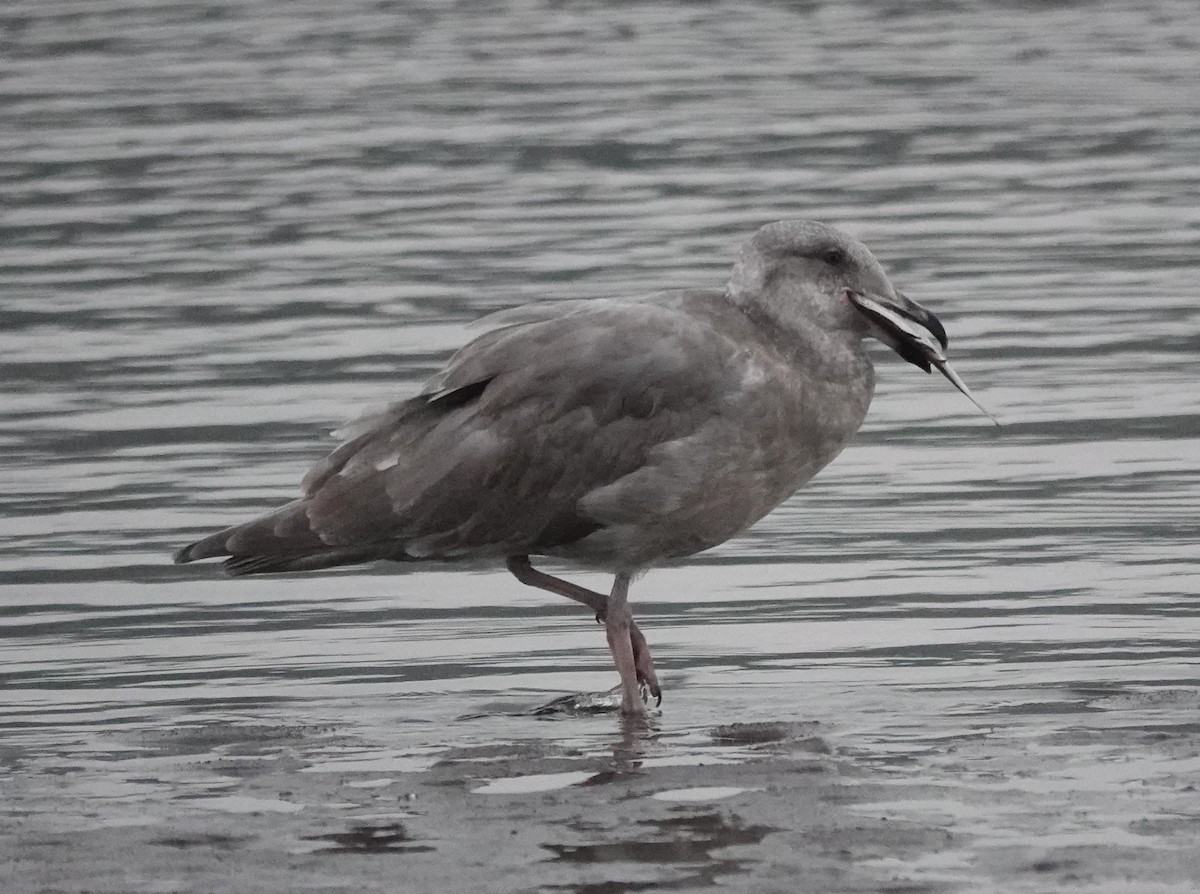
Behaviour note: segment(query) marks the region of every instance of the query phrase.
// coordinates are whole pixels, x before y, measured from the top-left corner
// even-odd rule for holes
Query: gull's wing
[[[594,512],[585,511],[588,495],[603,494],[616,482],[653,463],[661,445],[684,442],[709,424],[743,374],[745,347],[678,302],[604,302],[572,303],[560,313],[535,313],[514,323],[510,317],[460,350],[420,394],[350,426],[350,438],[307,475],[302,498],[257,521],[223,531],[180,552],[180,561],[229,554],[232,572],[290,570],[378,558],[447,558],[476,555],[505,555],[552,550],[589,535],[605,525],[604,499],[592,499]],[[682,495],[663,492],[652,499],[643,497],[646,512],[667,511]],[[702,470],[696,467],[691,487],[704,487]]]

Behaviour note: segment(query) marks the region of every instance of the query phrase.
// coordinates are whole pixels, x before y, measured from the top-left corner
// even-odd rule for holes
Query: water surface
[[[469,827],[481,873],[458,881],[505,890],[635,891],[652,882],[763,891],[789,877],[789,820],[778,800],[842,805],[815,885],[1024,889],[1054,880],[1125,891],[1116,879],[1138,877],[1153,891],[1198,885],[1200,708],[1200,407],[1200,203],[1200,14],[1190,2],[1056,8],[1020,3],[496,4],[17,2],[0,16],[0,377],[0,544],[0,826],[15,890],[211,889],[220,854],[262,871],[254,890],[316,882],[314,854],[388,850],[433,887],[463,853],[451,843]],[[846,227],[871,245],[899,285],[946,321],[956,368],[1006,424],[997,432],[956,392],[879,349],[877,398],[858,441],[816,481],[743,538],[639,582],[633,594],[668,692],[654,731],[628,739],[610,713],[535,720],[523,713],[563,693],[604,691],[614,680],[600,630],[575,607],[493,572],[371,570],[228,582],[213,569],[167,564],[179,544],[289,499],[336,423],[414,390],[486,311],[522,302],[722,284],[738,241],[763,222],[795,215]],[[822,747],[731,744],[712,731],[736,721],[815,730]],[[420,813],[403,805],[442,766],[455,766],[463,798]],[[496,798],[543,798],[510,839]],[[633,819],[584,781],[616,773]],[[137,840],[144,873],[93,861]],[[658,851],[606,850],[640,820]],[[914,831],[906,838],[852,830],[882,815]],[[782,780],[803,764],[819,779],[803,796]],[[358,870],[359,891],[392,878],[378,867]],[[197,854],[171,884],[172,853]]]

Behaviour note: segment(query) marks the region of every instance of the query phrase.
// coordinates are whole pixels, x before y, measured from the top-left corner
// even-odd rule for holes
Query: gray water
[[[611,714],[540,721],[517,715],[562,693],[602,691],[615,682],[602,635],[584,612],[495,572],[379,569],[230,582],[212,568],[168,564],[179,544],[289,499],[341,420],[415,390],[483,312],[523,302],[723,284],[737,242],[767,220],[807,216],[846,228],[871,246],[899,286],[942,316],[957,369],[1005,425],[997,431],[951,388],[879,349],[877,398],[858,440],[817,480],[741,539],[639,581],[633,597],[668,691],[643,759],[678,765],[697,761],[696,736],[731,720],[817,724],[837,759],[876,778],[944,785],[937,798],[890,798],[889,815],[914,823],[942,822],[964,836],[954,858],[900,861],[899,877],[914,885],[975,884],[999,848],[1052,849],[1156,855],[1135,875],[1186,889],[1199,871],[1163,859],[1200,843],[1200,403],[1200,9],[1190,0],[1125,5],[914,2],[699,4],[207,2],[8,0],[0,17],[0,683],[0,830],[15,849],[57,834],[175,821],[272,804],[170,759],[217,760],[238,730],[337,730],[337,742],[298,731],[260,749],[306,770],[420,771],[451,749],[537,739],[603,750],[616,724]],[[13,889],[82,890],[83,882],[43,875],[50,857],[12,870]],[[162,889],[98,876],[94,890]]]

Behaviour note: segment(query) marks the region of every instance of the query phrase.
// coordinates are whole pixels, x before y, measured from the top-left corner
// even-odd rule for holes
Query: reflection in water
[[[15,890],[129,887],[176,877],[181,849],[194,857],[196,891],[227,885],[227,858],[281,891],[300,884],[279,866],[401,848],[414,890],[446,888],[451,841],[460,889],[634,890],[659,883],[767,889],[772,878],[805,877],[816,887],[1033,887],[1123,876],[1184,890],[1200,882],[1184,854],[1194,851],[1200,571],[1196,568],[1200,237],[1195,3],[1167,0],[1140,9],[907,3],[581,6],[518,1],[472,8],[357,2],[163,5],[12,3],[0,19],[4,215],[0,221],[0,439],[4,452],[0,531],[0,850]],[[865,239],[902,287],[946,321],[956,366],[1005,425],[996,433],[964,399],[879,351],[879,397],[859,440],[810,487],[744,538],[644,581],[637,605],[669,689],[661,714],[636,735],[604,713],[529,715],[558,694],[603,693],[612,683],[601,633],[588,616],[490,571],[365,569],[360,573],[234,582],[166,564],[172,547],[289,498],[328,427],[414,389],[482,312],[526,301],[723,283],[737,240],[765,221],[791,215],[824,219]],[[539,794],[471,794],[494,780],[576,773],[586,781]],[[744,791],[701,808],[652,796],[712,787]],[[593,876],[570,854],[611,854],[631,849]]]

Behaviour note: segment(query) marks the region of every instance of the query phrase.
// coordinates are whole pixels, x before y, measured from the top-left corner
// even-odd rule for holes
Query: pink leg
[[[662,699],[662,691],[655,670],[651,653],[647,641],[630,615],[630,637],[638,681],[645,686],[651,696],[656,699],[656,706],[661,705]]]
[[[505,567],[521,582],[572,599],[589,607],[594,611],[599,619],[605,612],[608,601],[604,595],[553,576],[533,568],[527,556],[514,556],[507,559]]]
[[[534,569],[526,556],[514,556],[507,559],[507,569],[523,583],[570,598],[587,606],[595,612],[598,620],[605,623],[607,640],[621,680],[622,696],[622,713],[644,717],[645,711],[642,686],[661,704],[662,694],[646,639],[634,621],[627,600],[630,577],[627,573],[617,574],[610,597]]]
[[[630,580],[628,573],[620,573],[616,577],[605,615],[606,634],[611,653],[620,676],[622,697],[621,712],[627,715],[645,715],[645,709],[632,640],[633,618],[626,599]]]

